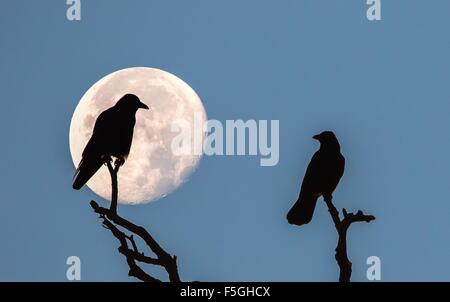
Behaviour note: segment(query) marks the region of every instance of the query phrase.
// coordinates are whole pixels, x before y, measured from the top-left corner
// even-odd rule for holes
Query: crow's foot
[[[323,194],[323,197],[326,202],[332,202],[332,194]]]
[[[122,166],[124,164],[125,160],[123,157],[120,157],[116,158],[114,165],[115,163],[115,166]]]

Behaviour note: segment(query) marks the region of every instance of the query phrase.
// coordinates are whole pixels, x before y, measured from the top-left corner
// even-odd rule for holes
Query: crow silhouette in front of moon
[[[340,151],[340,145],[334,133],[330,131],[326,131],[312,137],[320,142],[320,148],[313,156],[305,174],[302,184],[298,200],[290,210],[287,215],[288,223],[300,226],[309,223],[312,219],[318,198],[322,195],[325,200],[332,200],[332,194],[337,186],[344,172],[345,164],[345,159]]]
[[[82,158],[76,171],[73,183],[73,188],[79,190],[98,170],[106,161],[111,159],[111,155],[116,158],[123,164],[129,154],[132,142],[134,128],[136,121],[135,115],[138,109],[149,109],[149,107],[140,101],[136,95],[130,94],[126,94],[112,107],[106,110],[99,115],[95,123],[93,133],[82,154]]]

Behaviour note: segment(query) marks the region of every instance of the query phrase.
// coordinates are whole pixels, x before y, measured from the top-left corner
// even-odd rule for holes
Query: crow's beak
[[[312,138],[316,140],[319,140],[320,139],[320,135],[314,135]]]
[[[149,108],[147,105],[141,102],[139,106],[139,108],[146,109],[148,110]]]

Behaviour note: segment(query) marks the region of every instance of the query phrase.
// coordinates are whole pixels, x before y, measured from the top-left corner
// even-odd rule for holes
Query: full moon
[[[119,190],[118,199],[121,204],[138,204],[151,202],[165,196],[183,184],[195,170],[201,158],[201,154],[174,155],[171,149],[172,140],[179,133],[172,131],[172,124],[178,120],[183,120],[194,129],[194,115],[202,117],[202,122],[206,125],[206,113],[200,98],[190,86],[176,76],[162,70],[151,68],[138,67],[125,69],[110,74],[98,81],[84,94],[76,108],[71,121],[69,138],[71,157],[76,168],[79,164],[83,150],[90,138],[98,115],[115,104],[121,97],[128,93],[134,94],[139,97],[142,102],[149,106],[151,110],[138,110],[136,114],[136,123],[130,153],[125,163],[121,168],[118,175]],[[106,166],[102,166],[92,178],[88,181],[87,186],[94,192],[108,201],[111,197],[111,178]],[[193,139],[192,146],[196,143]]]

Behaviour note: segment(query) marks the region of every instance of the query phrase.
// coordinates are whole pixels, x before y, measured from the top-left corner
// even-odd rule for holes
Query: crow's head
[[[140,100],[136,95],[132,94],[125,94],[116,104],[116,106],[125,109],[137,111],[139,109],[149,109],[149,107],[145,104],[140,101]]]
[[[339,143],[335,135],[332,131],[325,131],[321,133],[312,137],[315,139],[319,141],[321,145],[321,146],[328,147],[339,147]]]

